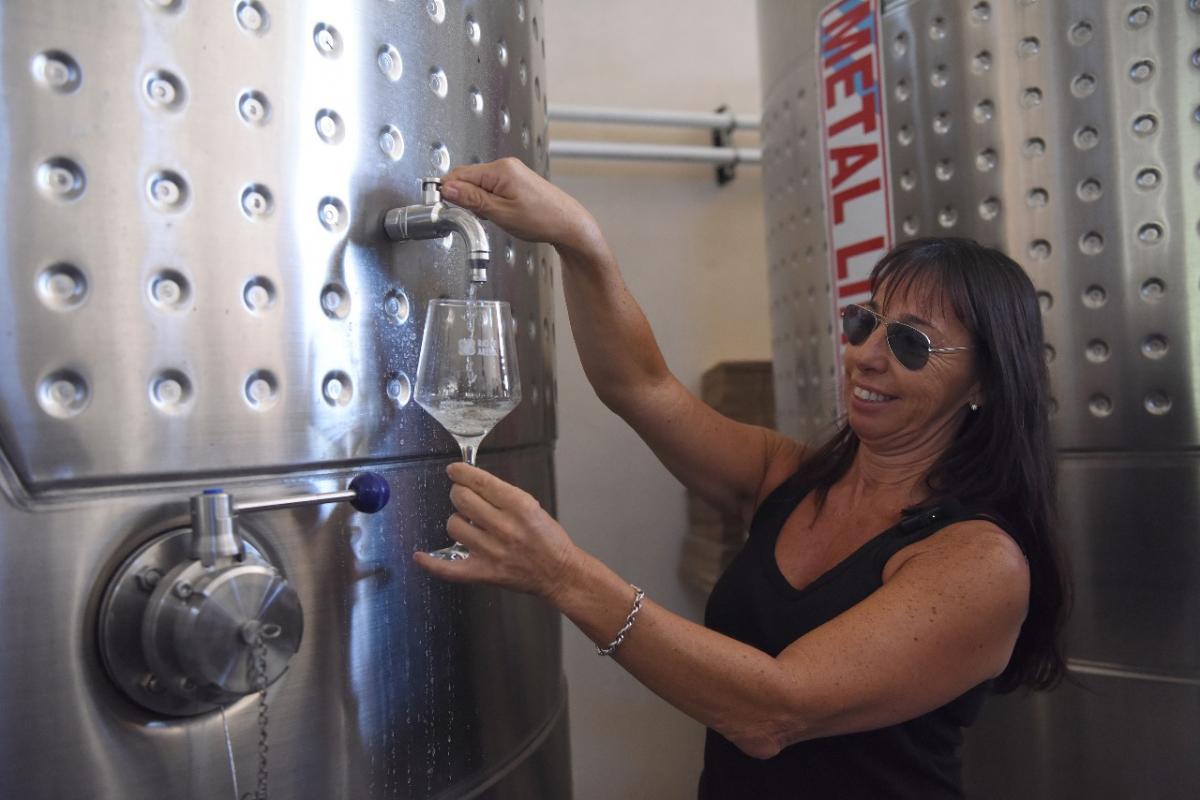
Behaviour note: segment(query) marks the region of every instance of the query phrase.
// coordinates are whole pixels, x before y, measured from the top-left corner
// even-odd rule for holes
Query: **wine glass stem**
[[[435,552],[434,555],[440,558],[451,560],[458,560],[463,559],[469,556],[468,548],[455,540],[451,546]],[[465,443],[460,442],[460,447],[462,455],[463,461],[474,466],[479,442]]]
[[[470,465],[474,466],[476,462],[476,456],[478,447],[477,444],[472,443],[470,444],[460,444],[461,451],[463,460]]]

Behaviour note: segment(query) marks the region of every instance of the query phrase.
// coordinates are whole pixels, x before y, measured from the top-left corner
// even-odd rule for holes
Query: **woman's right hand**
[[[533,242],[542,242],[576,251],[584,251],[600,242],[599,229],[591,214],[576,200],[541,177],[518,159],[509,157],[488,163],[457,167],[445,176],[441,189],[443,198],[492,221],[516,237]]]

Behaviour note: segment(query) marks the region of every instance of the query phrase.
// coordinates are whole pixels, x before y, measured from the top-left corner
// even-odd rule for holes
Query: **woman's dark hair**
[[[994,685],[997,691],[1007,692],[1023,686],[1033,689],[1052,689],[1065,677],[1066,667],[1059,640],[1071,602],[1067,565],[1055,537],[1056,478],[1055,455],[1049,431],[1050,399],[1039,302],[1032,282],[1017,263],[1001,252],[961,238],[926,238],[905,242],[892,249],[873,269],[870,281],[872,296],[881,289],[887,298],[913,289],[940,292],[971,334],[975,368],[983,399],[980,410],[967,414],[955,438],[925,477],[933,505],[941,498],[953,498],[967,507],[997,513],[1028,559],[1031,581],[1029,608],[1009,663]],[[819,502],[851,466],[860,440],[845,422],[834,436],[807,459],[795,478],[814,489]]]

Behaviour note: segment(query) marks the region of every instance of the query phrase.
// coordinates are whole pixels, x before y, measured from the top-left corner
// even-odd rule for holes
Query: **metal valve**
[[[384,232],[392,241],[403,241],[440,238],[453,233],[459,233],[466,243],[468,267],[471,281],[475,283],[487,282],[487,268],[490,262],[490,244],[486,231],[479,219],[469,210],[443,203],[440,192],[441,178],[428,177],[421,180],[421,204],[393,208],[385,213],[383,224]]]
[[[374,513],[386,506],[391,492],[385,479],[372,473],[361,473],[342,491],[239,503],[221,489],[210,489],[191,498],[191,524],[160,535],[141,547],[125,562],[107,588],[99,617],[100,650],[108,673],[121,689],[138,704],[161,713],[181,716],[201,713],[229,703],[279,678],[300,646],[304,618],[297,593],[254,541],[238,533],[234,518],[247,513],[346,501],[359,512]],[[254,675],[255,647],[260,657]]]
[[[390,489],[385,479],[376,474],[367,472],[356,476],[345,491],[287,497],[278,499],[234,504],[232,497],[221,489],[206,489],[202,494],[191,497],[192,537],[191,557],[209,567],[221,558],[241,556],[241,541],[234,532],[233,519],[235,515],[254,512],[346,501],[356,510],[366,513],[375,513],[385,506],[390,496]]]

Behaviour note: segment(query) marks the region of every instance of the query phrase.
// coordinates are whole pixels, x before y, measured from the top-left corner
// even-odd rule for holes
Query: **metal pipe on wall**
[[[736,114],[732,112],[696,112],[668,110],[550,104],[548,111],[550,121],[632,125],[643,125],[708,129],[721,129],[729,131],[759,131],[760,117],[754,114]]]
[[[618,143],[576,140],[552,140],[549,149],[550,158],[569,158],[636,161],[661,161],[699,163],[715,165],[757,165],[761,163],[761,150],[757,148],[712,147],[681,145],[667,145],[636,143]]]

